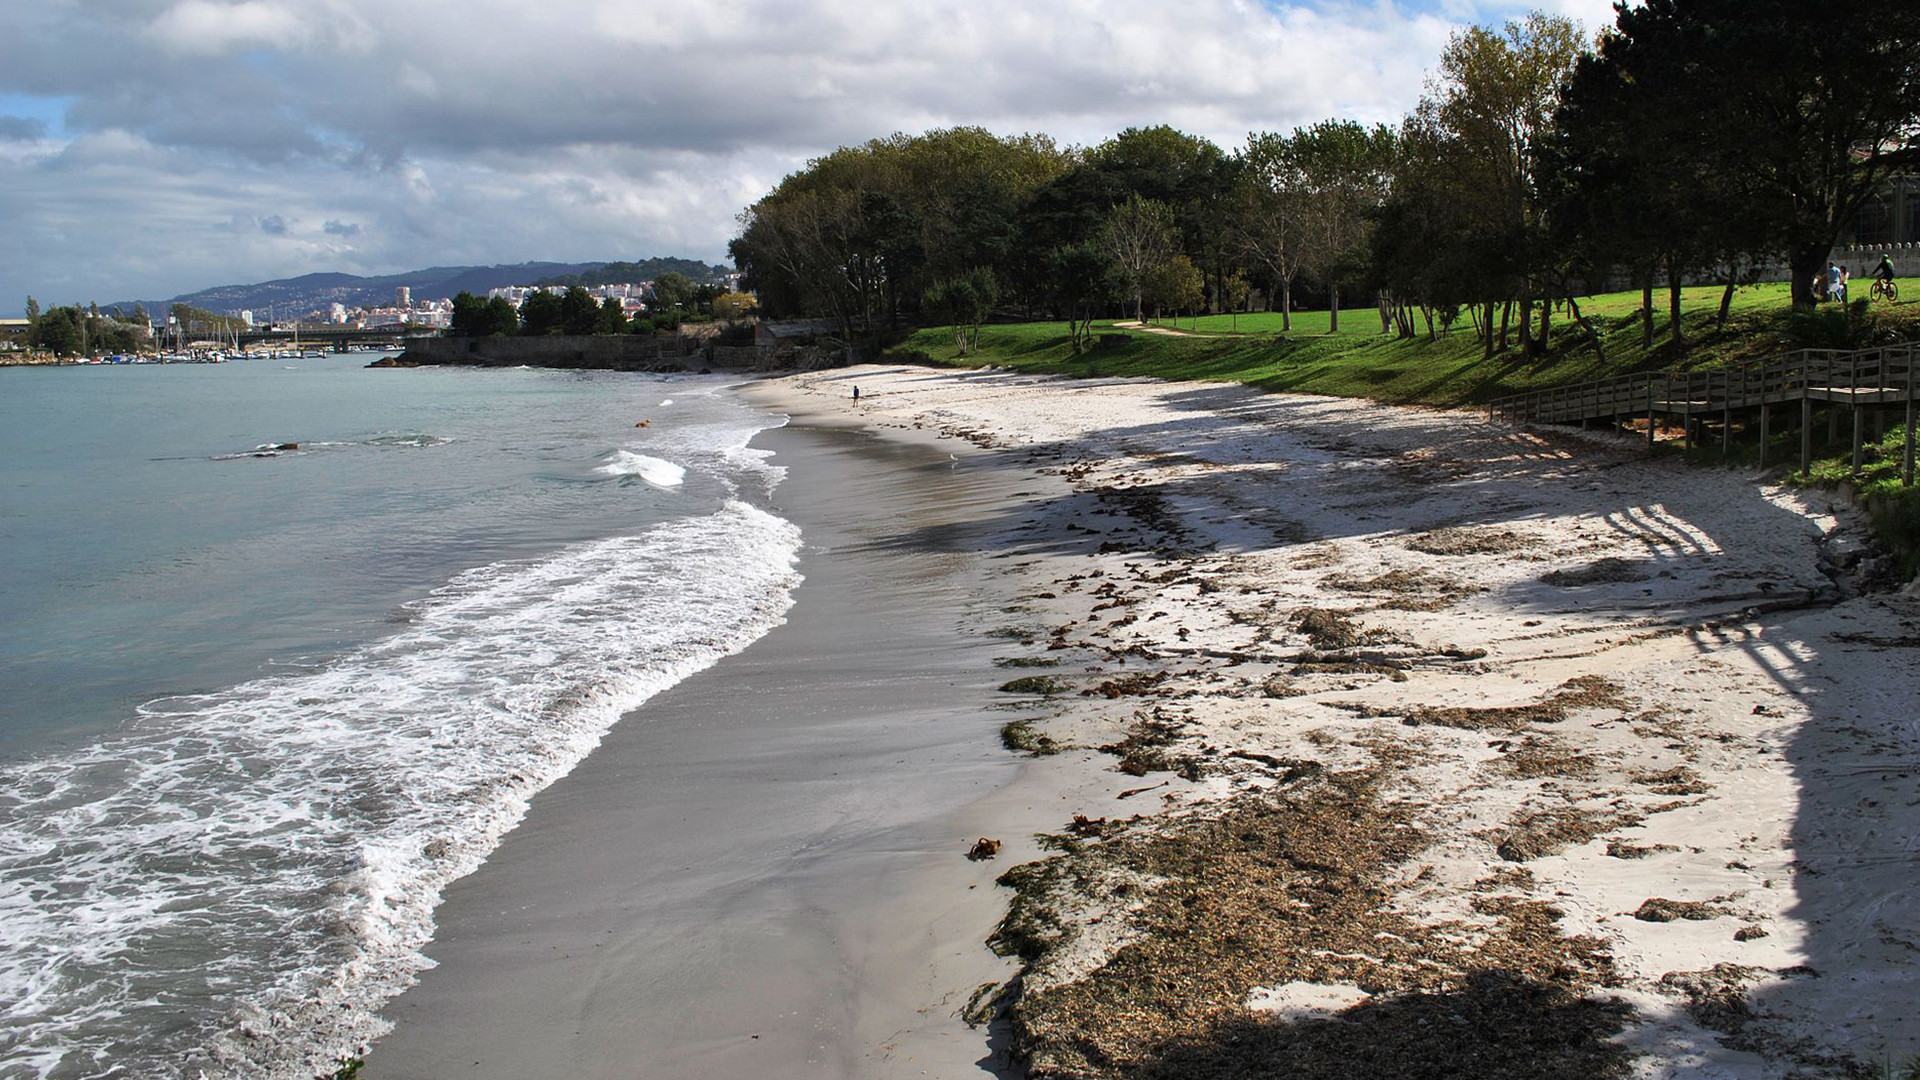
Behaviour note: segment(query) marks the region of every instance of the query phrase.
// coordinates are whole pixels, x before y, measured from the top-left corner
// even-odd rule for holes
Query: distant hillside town
[[[370,329],[392,326],[415,326],[446,330],[452,325],[454,303],[451,295],[417,300],[410,286],[396,286],[391,303],[370,307],[351,307],[339,302],[300,315],[301,325],[322,324]],[[623,317],[633,319],[648,313],[649,305],[657,301],[656,279],[582,286],[550,283],[498,286],[484,291],[483,299],[502,298],[519,308],[531,294],[544,293],[562,297],[571,287],[581,287],[600,304],[610,300],[619,304]],[[708,277],[707,284],[719,292],[738,292],[740,273],[728,272]],[[233,313],[249,327],[262,325],[261,315],[249,308]]]
[[[492,304],[485,332],[518,334],[670,332],[686,321],[702,322],[753,310],[755,300],[738,292],[741,274],[726,267],[671,257],[633,262],[437,268],[379,280],[327,273],[252,285],[225,286],[166,301],[43,306],[29,295],[24,319],[0,319],[0,364],[159,353],[197,359],[241,358],[253,345],[269,351],[299,342],[306,334],[341,348],[365,348],[424,332],[472,333],[460,313]],[[577,308],[591,313],[591,328],[568,329],[581,321]],[[398,278],[416,281],[377,287],[369,283]]]
[[[464,292],[483,297],[498,288],[593,287],[612,285],[645,286],[669,273],[680,274],[695,284],[731,286],[738,276],[731,267],[676,257],[653,257],[635,261],[604,261],[577,263],[539,262],[485,266],[441,266],[371,277],[329,272],[248,284],[223,285],[163,299],[123,300],[99,305],[102,310],[165,312],[180,304],[236,319],[250,311],[256,325],[302,323],[388,325],[379,320],[407,321],[404,316],[435,326],[435,309],[444,320],[451,299]],[[400,302],[402,288],[409,300]]]

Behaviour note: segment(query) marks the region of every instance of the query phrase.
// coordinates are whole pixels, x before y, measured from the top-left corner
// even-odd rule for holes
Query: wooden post
[[[1877,389],[1874,401],[1876,407],[1872,410],[1873,428],[1873,437],[1877,442],[1885,437],[1886,412],[1884,405],[1886,396],[1888,369],[1888,351],[1883,349],[1880,354],[1880,360],[1878,366]]]
[[[1803,477],[1810,475],[1810,469],[1812,450],[1812,435],[1811,431],[1812,415],[1812,399],[1808,395],[1807,388],[1802,386],[1800,435],[1801,439],[1801,472]]]
[[[1903,485],[1910,486],[1914,485],[1915,471],[1915,453],[1916,391],[1915,362],[1913,352],[1910,348],[1908,355],[1906,387],[1905,422],[1903,464]]]
[[[1759,467],[1764,470],[1767,462],[1767,452],[1770,433],[1769,426],[1770,406],[1763,400],[1759,407],[1759,417],[1758,421],[1759,435]]]
[[[1858,476],[1862,465],[1864,433],[1864,407],[1855,403],[1852,407],[1853,421],[1852,427],[1851,472]]]
[[[1652,376],[1649,376],[1646,381],[1647,409],[1647,443],[1650,451],[1654,449],[1656,443],[1655,412]]]
[[[1734,452],[1734,376],[1723,374],[1720,378],[1720,458]]]
[[[1693,377],[1689,375],[1682,390],[1684,397],[1681,413],[1683,424],[1683,449],[1690,451],[1694,446]],[[1668,399],[1672,401],[1672,376],[1668,375]]]

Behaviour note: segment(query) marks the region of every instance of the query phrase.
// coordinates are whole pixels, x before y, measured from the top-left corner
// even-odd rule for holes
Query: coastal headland
[[[653,702],[546,796],[485,868],[450,892],[433,954],[446,965],[389,1010],[400,1030],[371,1055],[367,1076],[526,1075],[529,1061],[577,1075],[739,1076],[747,1065],[803,1076],[1195,1077],[1257,1075],[1280,1060],[1298,1077],[1847,1077],[1920,1051],[1911,1003],[1920,995],[1920,898],[1910,889],[1920,756],[1920,601],[1879,584],[1854,513],[1816,491],[1775,489],[1740,471],[1685,467],[1616,436],[1490,426],[1472,415],[1203,384],[872,365],[760,381],[749,392],[804,425],[852,425],[874,434],[828,470],[799,453],[791,488],[858,543],[830,543],[785,628],[674,692],[710,740],[674,759],[698,782],[797,762],[816,803],[925,809],[843,862],[755,812],[774,783],[739,786],[746,808],[653,787],[617,746],[670,731]],[[939,729],[947,749],[825,776],[807,726],[723,728],[736,716],[862,720],[863,738]],[[741,849],[789,847],[722,889],[730,864],[652,857],[645,806],[692,823],[722,813]],[[872,641],[947,627],[885,663],[814,652],[840,676],[794,681],[775,656],[819,639]],[[584,838],[563,848],[542,825],[565,821]],[[877,712],[846,707],[859,686],[879,691]],[[905,474],[885,462],[895,443],[920,457]],[[843,588],[874,606],[849,623]],[[899,801],[901,776],[928,796]]]

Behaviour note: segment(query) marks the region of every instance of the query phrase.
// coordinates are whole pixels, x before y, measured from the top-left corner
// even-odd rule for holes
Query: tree
[[[715,317],[731,321],[743,318],[757,309],[757,301],[751,294],[728,292],[715,298],[712,304],[712,310]]]
[[[1669,286],[1670,330],[1676,350],[1684,345],[1679,299],[1681,284],[1689,274],[1740,262],[1739,248],[1762,243],[1741,196],[1729,187],[1726,174],[1709,166],[1699,152],[1693,117],[1646,88],[1661,83],[1660,67],[1692,64],[1692,57],[1652,48],[1620,64],[1624,39],[1615,34],[1602,40],[1602,55],[1581,57],[1562,92],[1552,131],[1538,146],[1537,186],[1545,209],[1547,246],[1556,258],[1541,261],[1546,272],[1594,277],[1621,266],[1642,289],[1643,346],[1653,347],[1652,289],[1663,268]],[[1602,349],[1598,333],[1587,323],[1596,350]]]
[[[542,336],[560,332],[564,322],[564,316],[561,296],[550,291],[537,290],[528,294],[521,303],[519,310],[521,333],[531,336]]]
[[[1541,144],[1550,136],[1559,92],[1583,50],[1578,28],[1571,19],[1535,13],[1520,22],[1508,22],[1498,30],[1475,27],[1454,34],[1443,53],[1435,89],[1422,99],[1415,120],[1439,144],[1443,166],[1453,174],[1448,189],[1458,201],[1465,228],[1482,257],[1481,275],[1502,295],[1519,299],[1522,345],[1531,351],[1544,350],[1545,341],[1532,338],[1531,307],[1543,286],[1542,256],[1548,249],[1542,238],[1544,202],[1539,198],[1536,171]]]
[[[922,304],[927,313],[953,326],[957,348],[963,356],[970,347],[977,347],[979,326],[988,317],[998,297],[998,286],[990,269],[986,267],[976,267],[966,272],[935,282],[923,293]]]
[[[1271,282],[1280,299],[1283,331],[1291,331],[1292,287],[1306,260],[1306,187],[1286,137],[1275,133],[1258,132],[1249,134],[1231,199],[1231,229],[1242,254],[1267,270]]]
[[[1369,129],[1354,121],[1328,120],[1294,132],[1287,149],[1300,178],[1305,219],[1303,261],[1330,289],[1330,332],[1338,332],[1340,281],[1353,273],[1359,253],[1364,250],[1370,216],[1388,189],[1395,150],[1395,134],[1382,124]]]
[[[1127,129],[1088,152],[1086,165],[1104,176],[1115,193],[1109,205],[1117,206],[1126,196],[1138,196],[1163,203],[1172,211],[1175,233],[1175,250],[1187,253],[1217,289],[1227,269],[1229,235],[1226,228],[1227,200],[1239,165],[1212,142],[1165,125]]]
[[[30,329],[36,324],[41,316],[41,309],[39,303],[32,295],[28,295],[26,299],[25,313]]]
[[[1233,328],[1237,333],[1237,316],[1247,305],[1252,293],[1252,287],[1245,274],[1238,270],[1234,270],[1224,279],[1220,302],[1233,315]]]
[[[1092,345],[1092,320],[1096,307],[1109,303],[1123,291],[1120,274],[1110,252],[1098,242],[1089,241],[1057,248],[1049,254],[1044,277],[1051,285],[1051,299],[1059,311],[1067,315],[1072,349],[1077,354]]]
[[[790,175],[740,217],[741,231],[729,247],[745,283],[771,317],[833,315],[850,339],[883,322],[892,323],[922,298],[928,284],[985,265],[998,281],[1017,284],[1031,299],[1042,289],[1034,272],[1052,241],[1028,248],[1019,242],[1023,213],[1037,191],[1064,173],[1074,160],[1043,135],[997,136],[978,128],[953,128],[915,136],[895,135],[836,150]]]
[[[618,299],[609,296],[602,299],[593,333],[600,334],[623,334],[627,328],[627,321],[623,306]]]
[[[672,308],[684,306],[689,303],[693,295],[694,287],[693,282],[685,275],[674,272],[668,272],[657,277],[653,284],[654,298],[658,305],[664,308]]]
[[[480,322],[486,313],[486,302],[463,288],[453,299],[453,315],[447,319],[447,335],[456,338],[475,338],[480,335]]]
[[[53,307],[37,315],[29,335],[29,344],[49,351],[60,357],[79,355],[85,352],[86,346],[83,324],[84,314],[78,305]]]
[[[487,300],[476,324],[476,336],[509,335],[516,333],[519,327],[519,310],[512,302],[504,297],[494,296]]]
[[[1618,9],[1615,30],[1604,39],[1589,78],[1631,85],[1622,107],[1644,116],[1645,103],[1684,104],[1687,122],[1677,136],[1706,172],[1726,181],[1765,249],[1787,256],[1794,304],[1813,303],[1811,283],[1849,222],[1894,170],[1920,164],[1920,5],[1869,4],[1839,20],[1812,17],[1804,5],[1783,0],[1651,0],[1642,6]]]
[[[1397,143],[1392,188],[1376,211],[1369,234],[1368,279],[1381,300],[1386,318],[1405,336],[1411,336],[1414,308],[1424,316],[1429,336],[1434,336],[1436,315],[1445,329],[1466,305],[1477,313],[1482,305],[1504,298],[1484,269],[1493,257],[1484,249],[1485,237],[1474,230],[1466,206],[1474,196],[1459,189],[1465,179],[1450,158],[1459,149],[1446,135],[1417,114],[1404,121]]]
[[[585,288],[577,285],[568,288],[560,299],[559,312],[559,329],[562,334],[581,336],[595,333],[601,322],[600,305]]]
[[[1176,237],[1172,210],[1164,203],[1134,194],[1114,209],[1107,218],[1100,238],[1119,271],[1125,290],[1132,294],[1135,320],[1142,318],[1143,301],[1142,290],[1146,273],[1167,259],[1174,249]]]
[[[1157,319],[1162,309],[1172,310],[1177,317],[1181,311],[1195,312],[1205,303],[1205,286],[1201,273],[1190,258],[1184,254],[1177,254],[1148,269],[1143,276],[1141,287],[1142,295],[1154,307]]]

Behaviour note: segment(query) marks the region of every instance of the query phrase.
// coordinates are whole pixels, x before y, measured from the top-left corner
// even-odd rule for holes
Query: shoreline
[[[427,953],[438,965],[382,1011],[396,1029],[374,1043],[361,1076],[384,1077],[575,1075],[776,1076],[992,1075],[986,1036],[959,1018],[972,988],[1006,978],[1007,964],[977,946],[1001,915],[992,880],[1001,863],[967,860],[982,798],[1018,789],[1019,762],[1001,748],[989,704],[999,643],[964,632],[979,610],[1000,607],[970,554],[975,527],[1011,490],[997,471],[956,468],[946,455],[799,418],[754,440],[790,471],[772,498],[775,511],[803,526],[802,581],[785,625],[629,714],[575,770],[535,798],[525,819],[477,871],[447,888]]]

